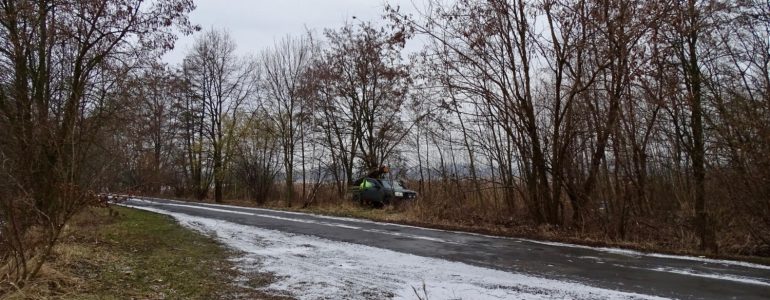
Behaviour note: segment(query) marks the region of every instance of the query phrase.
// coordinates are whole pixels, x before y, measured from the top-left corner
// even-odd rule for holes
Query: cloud
[[[288,35],[296,36],[306,33],[306,27],[320,34],[326,28],[337,28],[342,26],[347,22],[369,21],[376,22],[380,21],[386,2],[392,5],[399,5],[406,9],[413,6],[411,0],[391,0],[387,1],[367,0],[205,0],[196,1],[197,8],[191,15],[192,22],[201,26],[204,30],[210,28],[223,28],[229,30],[238,45],[238,54],[256,54],[270,46],[276,41]],[[164,57],[165,61],[171,63],[180,63],[194,40],[196,35],[180,37],[174,50]]]

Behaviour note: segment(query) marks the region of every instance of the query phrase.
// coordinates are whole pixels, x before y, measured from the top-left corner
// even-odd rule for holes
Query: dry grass
[[[268,274],[259,274],[243,280],[228,258],[234,254],[211,239],[181,227],[168,217],[147,212],[123,208],[114,208],[116,214],[107,209],[94,208],[80,214],[67,227],[61,242],[56,248],[51,262],[44,266],[40,277],[22,289],[7,295],[6,299],[283,299],[287,297],[266,293],[258,289],[267,285],[274,279]]]

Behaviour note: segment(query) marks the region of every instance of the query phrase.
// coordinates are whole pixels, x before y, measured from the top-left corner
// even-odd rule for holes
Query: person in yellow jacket
[[[361,182],[360,186],[360,190],[363,191],[368,189],[372,187],[373,187],[373,183],[366,179],[365,179]]]

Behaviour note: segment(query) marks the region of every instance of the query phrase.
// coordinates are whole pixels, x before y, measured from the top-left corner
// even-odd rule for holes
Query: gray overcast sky
[[[199,25],[205,30],[212,27],[228,29],[238,45],[238,54],[252,53],[256,55],[261,51],[287,35],[297,36],[304,33],[306,27],[320,34],[324,28],[339,28],[347,21],[353,21],[352,17],[365,21],[380,22],[385,3],[402,6],[402,11],[413,11],[412,0],[196,0],[197,9],[191,13],[191,21]],[[171,63],[180,63],[193,42],[196,35],[180,37],[176,44],[175,49],[164,56],[165,61]]]

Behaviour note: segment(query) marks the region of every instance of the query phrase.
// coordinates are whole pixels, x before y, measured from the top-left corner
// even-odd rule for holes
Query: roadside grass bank
[[[347,217],[437,229],[467,232],[517,238],[522,238],[550,242],[557,242],[596,247],[608,247],[634,250],[647,253],[656,253],[693,256],[716,259],[728,259],[770,265],[770,257],[727,254],[723,253],[715,254],[702,252],[675,242],[655,240],[624,240],[614,239],[593,231],[577,232],[569,229],[547,226],[540,226],[524,222],[518,222],[516,217],[512,217],[506,222],[493,222],[488,218],[470,215],[451,215],[437,214],[433,209],[418,205],[398,207],[387,206],[382,209],[375,209],[364,207],[352,202],[342,201],[334,203],[315,203],[304,208],[298,206],[288,207],[283,203],[272,201],[259,205],[251,201],[235,199],[225,199],[221,204],[248,207],[254,207],[296,212],[311,213],[339,217]],[[163,199],[173,199],[182,201],[199,202],[194,200],[179,198],[159,197]]]
[[[268,274],[249,274],[249,278],[242,277],[228,258],[235,254],[212,239],[181,226],[170,217],[140,210],[112,206],[112,208],[90,208],[75,216],[66,228],[49,262],[43,268],[41,276],[23,288],[9,295],[4,299],[284,299],[284,297],[267,294],[257,289],[268,285],[274,279]]]

